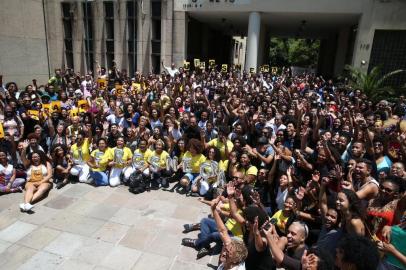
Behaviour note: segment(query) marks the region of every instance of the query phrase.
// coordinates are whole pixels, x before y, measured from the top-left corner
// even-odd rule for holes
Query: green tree
[[[320,44],[319,40],[300,39],[296,39],[290,38],[291,39],[281,38],[271,38],[269,55],[272,66],[291,66],[312,67],[312,68],[317,66]]]
[[[399,69],[382,75],[381,67],[377,66],[373,67],[370,72],[365,72],[358,68],[352,67],[354,66],[346,65],[345,69],[349,76],[350,80],[350,85],[355,89],[360,89],[364,93],[373,101],[377,101],[395,96],[397,92],[395,89],[390,86],[385,85],[385,81],[389,78],[395,75],[406,71]]]

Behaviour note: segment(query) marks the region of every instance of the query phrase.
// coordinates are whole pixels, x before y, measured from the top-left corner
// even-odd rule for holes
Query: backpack
[[[146,191],[148,184],[142,172],[134,171],[130,176],[128,181],[129,187],[129,191],[132,193],[137,194],[142,193],[145,191]]]

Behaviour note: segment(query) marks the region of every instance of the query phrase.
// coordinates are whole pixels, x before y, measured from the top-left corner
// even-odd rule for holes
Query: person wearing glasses
[[[402,185],[402,179],[398,177],[392,176],[386,178],[380,183],[378,196],[375,199],[371,200],[367,209],[367,222],[370,231],[373,236],[375,235],[378,239],[383,240],[382,233],[382,229],[386,226],[390,226],[394,225],[395,219],[395,212],[398,204],[399,198],[399,194],[402,194],[404,191]]]
[[[392,161],[391,160],[385,153],[385,149],[383,140],[377,139],[375,139],[373,143],[373,150],[375,161],[377,167],[377,171],[378,175],[380,178],[385,176],[389,174],[390,169],[392,165]]]

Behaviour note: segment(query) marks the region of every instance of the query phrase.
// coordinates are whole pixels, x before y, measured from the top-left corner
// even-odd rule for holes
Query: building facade
[[[402,0],[190,0],[1,0],[0,5],[0,54],[0,69],[5,81],[15,81],[27,85],[33,77],[44,81],[57,68],[71,68],[82,73],[96,70],[98,66],[109,68],[115,65],[133,75],[134,71],[149,72],[160,72],[162,60],[166,66],[173,62],[180,67],[186,59],[192,64],[195,57],[207,63],[209,59],[214,59],[217,64],[240,64],[246,71],[269,63],[269,41],[271,37],[296,37],[322,40],[317,71],[328,76],[340,75],[346,63],[367,70],[380,64],[385,72],[406,67],[406,21],[404,17],[406,10],[406,1]],[[404,75],[393,78],[395,84],[406,83]]]

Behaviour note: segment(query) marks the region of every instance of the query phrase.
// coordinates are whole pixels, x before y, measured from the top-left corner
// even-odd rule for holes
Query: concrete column
[[[371,30],[371,25],[372,15],[369,11],[361,15],[359,20],[354,48],[353,58],[352,61],[352,66],[360,68],[365,72],[368,70],[369,62],[370,55],[372,47],[374,32],[372,28]]]
[[[161,58],[166,66],[169,66],[172,62],[172,51],[173,23],[173,0],[169,0],[165,1],[162,1],[161,24]],[[161,68],[162,70],[162,65]]]
[[[346,56],[348,49],[348,45],[350,33],[350,29],[348,28],[344,28],[339,31],[337,41],[337,48],[335,57],[334,70],[334,75],[337,76],[341,74],[344,68],[346,60]]]
[[[45,1],[45,12],[47,28],[48,48],[50,62],[51,76],[55,68],[66,67],[65,56],[64,33],[62,18],[62,10],[60,1]],[[8,29],[6,25],[4,25],[3,29]],[[38,14],[37,18],[41,17]],[[8,20],[5,19],[5,24]],[[2,14],[1,17],[5,18]]]
[[[187,31],[188,24],[188,20],[186,12],[182,11],[174,11],[173,28],[173,61],[176,66],[183,66],[183,61],[186,59],[187,55],[188,29]]]
[[[104,35],[103,30],[104,32],[103,24],[104,26],[104,8],[103,1],[99,0],[98,0],[93,3],[92,11],[93,15],[93,26],[94,30],[93,35],[93,43],[94,57],[94,61],[98,63],[101,67],[106,67],[105,58],[105,54]],[[94,73],[96,76],[96,71],[97,65],[95,65],[94,69]]]
[[[128,54],[126,30],[127,30],[126,17],[126,1],[119,1],[114,3],[114,58],[119,69],[124,69],[128,70]]]
[[[261,25],[261,18],[259,13],[257,12],[251,12],[249,16],[248,32],[247,47],[247,56],[245,69],[248,71],[252,68],[253,68],[257,69],[258,54],[259,44]]]
[[[73,50],[74,70],[77,72],[85,73],[86,71],[85,47],[84,42],[85,29],[84,28],[84,14],[83,9],[82,2],[72,2],[72,5],[75,5],[74,10],[73,28],[72,32],[73,38]]]
[[[150,5],[150,1],[143,1],[139,6],[139,32],[138,30],[139,35],[138,50],[139,53],[137,59],[138,59],[137,68],[140,72],[147,73],[151,71],[151,30],[150,9],[151,9]]]

